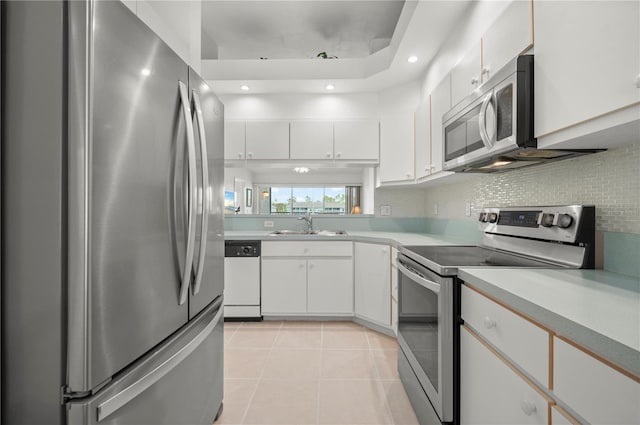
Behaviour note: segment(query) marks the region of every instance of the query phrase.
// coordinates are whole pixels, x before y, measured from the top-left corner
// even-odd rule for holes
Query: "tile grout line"
[[[262,367],[262,369],[258,378],[254,389],[248,402],[243,415],[240,423],[243,424],[245,423],[248,413],[249,409],[250,409],[258,389],[263,379],[264,372],[266,367],[266,359],[268,359],[273,350],[274,346],[279,334],[282,327],[282,321],[278,328],[274,328],[278,331],[266,355],[265,361]]]
[[[381,375],[373,354],[373,350],[371,342],[369,338],[369,333],[365,332],[366,337],[369,347],[369,352],[373,362],[374,367],[378,376],[377,382],[378,386],[382,391],[382,394],[384,398],[385,407],[390,420],[390,425],[395,425],[395,420],[392,413],[385,388],[382,382],[382,377]]]

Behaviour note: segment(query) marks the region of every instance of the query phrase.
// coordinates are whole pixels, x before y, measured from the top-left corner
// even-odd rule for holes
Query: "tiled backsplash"
[[[497,206],[509,206],[591,204],[596,206],[596,227],[598,231],[631,233],[640,234],[640,143],[599,153],[499,174],[481,175],[474,179],[459,183],[431,188],[425,190],[425,210],[428,217],[435,217],[435,205],[438,205],[438,218],[475,220],[478,212],[482,207]],[[465,202],[469,202],[473,205],[471,218],[465,216]]]

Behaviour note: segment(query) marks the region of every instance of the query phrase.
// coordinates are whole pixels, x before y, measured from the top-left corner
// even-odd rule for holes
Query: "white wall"
[[[347,119],[378,118],[378,95],[374,93],[363,93],[361,94],[271,94],[253,95],[249,94],[237,95],[228,94],[219,96],[225,107],[225,118],[230,120],[239,119],[251,120],[256,119]]]

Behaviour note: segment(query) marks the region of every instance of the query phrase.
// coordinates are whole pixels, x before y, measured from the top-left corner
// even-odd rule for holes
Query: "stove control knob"
[[[496,223],[498,219],[498,214],[496,213],[489,213],[488,216],[488,222],[491,223]]]
[[[541,223],[542,226],[545,227],[552,227],[555,215],[553,214],[544,213],[542,216]]]
[[[487,213],[482,212],[482,213],[479,214],[479,218],[478,221],[482,222],[486,222],[487,220]]]
[[[242,248],[242,253],[246,255],[250,253],[251,249],[249,246],[245,246],[243,247]]]
[[[573,217],[568,214],[561,214],[558,216],[557,225],[558,227],[563,228],[563,229],[568,228],[572,225],[573,221]]]

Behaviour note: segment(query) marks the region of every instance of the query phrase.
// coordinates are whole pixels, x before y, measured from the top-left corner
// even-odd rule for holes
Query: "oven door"
[[[453,377],[454,355],[454,299],[453,292],[454,278],[440,276],[400,253],[397,261],[399,277],[398,310],[398,338],[400,346],[408,360],[417,378],[442,422],[453,422],[454,382]]]

